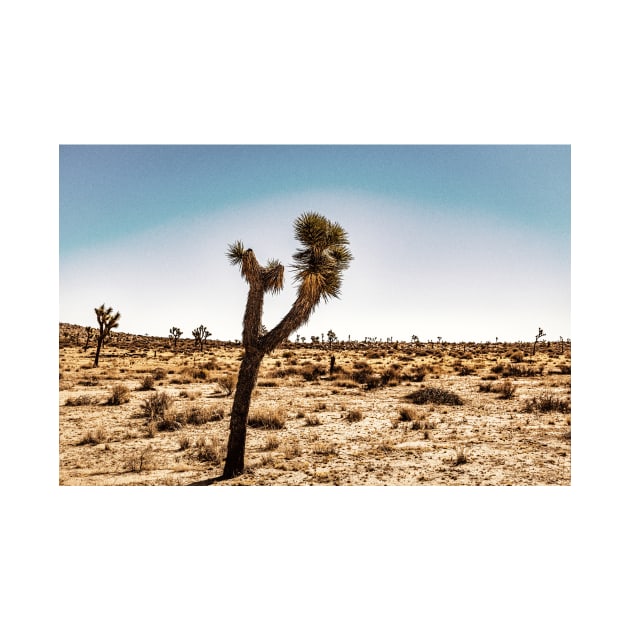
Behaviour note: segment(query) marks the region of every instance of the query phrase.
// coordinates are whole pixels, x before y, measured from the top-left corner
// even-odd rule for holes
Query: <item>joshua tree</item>
[[[200,350],[203,351],[203,346],[205,342],[211,334],[204,325],[200,325],[200,326],[192,331],[192,334],[195,340],[195,347],[199,346]]]
[[[171,339],[173,343],[173,349],[175,350],[178,339],[182,336],[182,332],[179,328],[174,326],[170,329],[169,334],[169,339]]]
[[[330,346],[332,347],[333,342],[337,341],[337,336],[332,329],[328,331],[327,336]]]
[[[536,336],[533,348],[533,350],[532,354],[535,355],[536,347],[536,345],[540,339],[542,337],[546,335],[547,334],[543,332],[542,328],[539,327],[539,331],[537,335]]]
[[[105,308],[105,303],[94,309],[96,314],[99,330],[97,340],[97,346],[94,363],[94,367],[98,366],[99,355],[105,339],[109,334],[112,328],[118,327],[120,318],[120,313],[113,314],[113,308],[111,307]]]
[[[264,296],[267,292],[278,293],[284,286],[284,267],[277,259],[269,260],[265,267],[259,264],[252,249],[246,249],[240,240],[230,246],[227,255],[231,263],[239,267],[242,276],[250,286],[243,321],[243,344],[245,352],[241,364],[231,414],[230,431],[223,477],[229,479],[243,473],[247,423],[251,398],[263,357],[271,352],[294,332],[304,325],[322,299],[326,302],[331,298],[339,297],[343,272],[352,260],[347,233],[339,224],[333,223],[319,213],[304,213],[294,221],[295,238],[303,245],[293,255],[294,262],[292,268],[298,285],[296,298],[288,312],[278,324],[264,335],[260,335]]]
[[[85,344],[83,350],[84,352],[87,351],[89,343],[91,339],[93,328],[90,326],[86,326],[85,329],[86,335],[86,339]]]

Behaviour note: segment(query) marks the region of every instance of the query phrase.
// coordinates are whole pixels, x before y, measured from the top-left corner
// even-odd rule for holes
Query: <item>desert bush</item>
[[[400,384],[400,369],[392,365],[385,369],[381,375],[381,381],[382,385],[394,386]]]
[[[269,429],[275,430],[284,428],[286,423],[286,412],[279,408],[268,406],[261,406],[249,411],[248,425],[256,428]]]
[[[492,384],[488,383],[480,383],[479,386],[479,392],[484,393],[488,393],[492,391]]]
[[[457,446],[455,449],[455,456],[453,460],[453,465],[456,466],[464,464],[468,462],[468,453],[466,449],[462,446]]]
[[[91,430],[84,434],[80,441],[79,440],[78,445],[94,445],[99,444],[103,442],[107,439],[106,433],[103,426],[99,425],[93,430]]]
[[[148,391],[156,389],[154,388],[155,381],[154,376],[150,374],[146,374],[142,379],[140,383],[139,390],[142,391]]]
[[[94,405],[98,404],[98,400],[96,397],[84,394],[76,397],[69,397],[66,401],[65,405],[70,406],[81,406]]]
[[[559,364],[553,372],[555,374],[566,375],[570,375],[571,373],[571,366],[569,365],[563,364]]]
[[[347,412],[346,419],[350,422],[355,422],[360,421],[363,419],[363,415],[361,410],[357,409],[354,409]]]
[[[144,470],[151,470],[153,467],[153,453],[150,445],[140,451],[130,456],[124,461],[124,470],[127,472],[141,472]]]
[[[428,366],[424,365],[414,365],[409,368],[409,373],[405,372],[402,377],[405,381],[406,380],[413,382],[423,382],[426,376],[429,372]]]
[[[192,444],[191,439],[189,435],[184,435],[180,436],[179,441],[180,450],[187,450],[191,445]]]
[[[165,392],[157,392],[151,395],[142,403],[141,408],[144,416],[148,418],[152,421],[159,419],[163,419],[166,412],[172,405],[173,401],[172,397]]]
[[[155,425],[158,431],[176,431],[182,428],[184,422],[181,415],[167,410],[163,415],[155,419]]]
[[[398,420],[402,422],[411,422],[418,418],[418,412],[413,407],[405,406],[399,410]]]
[[[532,377],[541,375],[543,370],[543,366],[534,367],[530,367],[521,365],[510,365],[508,366],[504,366],[502,373],[504,377]]]
[[[155,380],[158,381],[163,380],[166,378],[167,374],[166,370],[162,368],[156,368],[153,372],[152,374]]]
[[[507,380],[496,386],[491,390],[499,394],[499,398],[504,400],[511,399],[514,397],[517,388],[511,381]]]
[[[195,455],[198,460],[210,463],[210,464],[217,465],[221,463],[225,456],[225,447],[218,438],[213,436],[208,442],[205,437],[199,438],[195,444]]]
[[[284,444],[281,450],[286,459],[291,459],[302,455],[302,449],[297,441],[292,440]]]
[[[279,447],[280,443],[278,438],[274,435],[267,436],[267,438],[262,448],[265,451],[275,450]]]
[[[365,361],[358,361],[354,363],[352,375],[353,380],[358,383],[362,384],[366,384],[368,380],[374,377],[373,370],[372,366]]]
[[[185,410],[183,414],[183,419],[185,423],[196,425],[202,425],[208,423],[222,420],[225,416],[225,410],[219,406],[204,407],[197,405],[192,405]]]
[[[463,401],[459,395],[451,391],[436,387],[426,386],[428,387],[423,387],[405,396],[405,398],[415,404],[426,404],[430,403],[437,404],[453,405],[456,406],[463,405]]]
[[[525,411],[529,413],[534,412],[546,413],[551,412],[570,413],[570,404],[568,401],[560,399],[548,393],[544,393],[537,397],[534,397],[526,401],[525,406]]]
[[[509,354],[508,357],[512,362],[523,362],[524,360],[524,355],[523,351],[519,350],[516,350]]]
[[[462,364],[457,367],[456,371],[459,376],[466,376],[471,375],[476,373],[476,370],[471,366]]]
[[[236,378],[232,375],[228,375],[218,379],[217,383],[226,391],[226,396],[230,396],[234,390],[236,383]]]
[[[321,442],[319,441],[312,444],[313,454],[324,455],[333,455],[337,454],[338,449],[336,444],[329,442]]]
[[[125,386],[120,384],[112,387],[112,390],[110,396],[107,401],[107,405],[120,405],[129,402],[130,398],[130,390]]]
[[[321,425],[322,423],[321,419],[318,416],[314,415],[308,415],[305,419],[305,425],[310,427],[317,426]]]
[[[301,371],[303,378],[307,381],[311,382],[317,380],[321,376],[325,375],[327,372],[326,368],[320,365],[316,364],[304,364]]]
[[[279,387],[279,382],[275,379],[269,379],[265,380],[260,380],[256,383],[258,387],[267,388]]]

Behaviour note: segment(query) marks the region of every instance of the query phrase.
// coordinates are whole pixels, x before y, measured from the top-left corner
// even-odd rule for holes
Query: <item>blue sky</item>
[[[451,341],[531,340],[541,325],[551,339],[570,336],[570,279],[571,181],[570,147],[566,145],[479,146],[349,145],[194,145],[134,146],[62,145],[59,152],[60,321],[93,326],[93,308],[104,302],[122,312],[120,331],[165,335],[174,324],[189,337],[192,329],[203,322],[217,339],[239,339],[247,286],[224,256],[229,243],[241,238],[261,259],[278,258],[288,267],[295,247],[291,221],[304,211],[315,210],[340,223],[348,232],[355,259],[344,277],[341,299],[321,305],[299,334],[308,338],[333,329],[341,339],[371,337],[409,340],[413,333],[423,340],[441,338]],[[271,328],[286,311],[295,296],[289,270],[281,296],[267,296],[263,322]]]

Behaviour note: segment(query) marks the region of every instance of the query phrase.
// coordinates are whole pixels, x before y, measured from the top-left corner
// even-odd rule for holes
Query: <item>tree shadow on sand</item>
[[[221,481],[225,481],[227,479],[222,475],[220,476],[198,481],[186,485],[188,486],[204,486],[213,485]]]

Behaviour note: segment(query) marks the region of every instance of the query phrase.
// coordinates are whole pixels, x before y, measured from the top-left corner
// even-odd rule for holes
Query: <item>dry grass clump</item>
[[[223,460],[225,456],[225,450],[226,448],[217,437],[213,436],[209,441],[204,437],[199,437],[194,447],[196,458],[201,461],[207,462],[214,465],[220,464]]]
[[[299,443],[295,440],[291,440],[283,444],[281,451],[286,459],[292,459],[298,457],[302,455],[302,449]]]
[[[309,415],[305,417],[305,425],[310,427],[317,426],[321,425],[322,423],[321,419],[318,416],[314,415]]]
[[[144,391],[155,390],[155,380],[153,375],[148,374],[143,377],[137,390]]]
[[[124,385],[119,384],[112,387],[112,390],[110,396],[107,401],[107,405],[120,405],[129,402],[130,398],[130,392],[128,388]]]
[[[222,406],[215,405],[208,407],[197,405],[193,405],[184,410],[182,417],[183,422],[187,424],[198,425],[202,425],[211,422],[221,421],[225,416],[225,411]]]
[[[397,419],[398,422],[411,422],[410,426],[411,430],[418,430],[425,431],[435,428],[435,423],[428,420],[426,414],[420,414],[414,407],[404,406],[399,411],[399,415]],[[394,428],[397,426],[397,422],[393,424]]]
[[[256,407],[250,411],[247,423],[254,428],[258,428],[275,430],[284,428],[287,420],[287,415],[285,411],[277,407],[267,405]]]
[[[65,405],[70,406],[84,406],[100,404],[99,403],[98,399],[94,396],[84,394],[76,397],[69,397],[66,401]]]
[[[313,443],[312,448],[314,454],[321,455],[336,455],[338,450],[337,445],[331,442],[318,441]]]
[[[126,458],[123,467],[125,472],[141,472],[144,470],[149,470],[153,469],[154,462],[154,458],[151,446],[149,445],[140,451]]]
[[[220,387],[224,389],[226,396],[230,396],[234,390],[236,383],[236,377],[233,375],[227,375],[229,376],[220,377],[217,381]]]
[[[99,444],[107,440],[107,436],[104,427],[101,425],[95,428],[97,429],[91,430],[84,434],[80,441],[79,440],[78,445],[94,445]]]
[[[507,380],[496,386],[491,390],[499,394],[498,398],[506,400],[514,397],[517,388],[511,381]]]
[[[455,449],[455,456],[452,462],[454,466],[458,466],[464,464],[468,462],[468,452],[466,448],[462,446],[457,446]]]
[[[423,387],[405,396],[405,398],[415,404],[441,404],[457,406],[463,405],[463,401],[459,395],[451,391],[436,387],[426,386],[428,387]]]
[[[301,374],[305,380],[311,382],[316,380],[327,373],[327,369],[323,366],[318,364],[313,364],[309,362],[305,362],[301,370]]]
[[[141,408],[143,415],[151,421],[161,420],[164,419],[166,412],[169,410],[173,403],[172,397],[165,392],[157,392],[151,395],[142,403]]]
[[[280,443],[279,439],[274,435],[269,435],[266,440],[262,447],[262,450],[267,451],[275,450],[279,447]]]
[[[363,414],[361,410],[357,409],[352,409],[354,410],[349,410],[346,416],[346,420],[350,422],[354,422],[361,421],[363,418]]]
[[[525,411],[529,413],[534,412],[547,413],[551,412],[570,413],[570,403],[567,401],[556,397],[551,394],[545,393],[537,397],[534,397],[526,401],[525,406]]]

